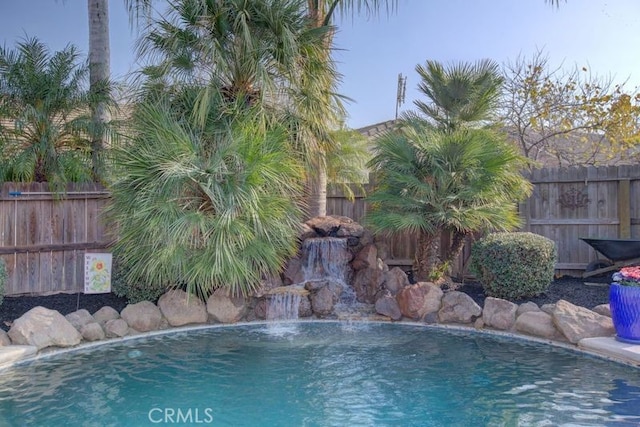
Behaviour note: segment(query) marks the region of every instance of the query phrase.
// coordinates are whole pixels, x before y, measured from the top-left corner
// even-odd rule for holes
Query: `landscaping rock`
[[[473,301],[473,299],[463,292],[452,291],[445,293],[441,300],[442,305],[438,313],[438,320],[442,323],[470,323],[475,321],[475,319],[481,315],[482,310],[478,304]]]
[[[375,303],[375,307],[376,313],[386,316],[394,320],[401,320],[402,314],[396,298],[389,294],[388,295],[384,295],[377,299]]]
[[[85,325],[89,323],[95,322],[95,320],[91,314],[85,309],[81,309],[74,312],[68,314],[64,317],[78,330],[79,330]]]
[[[555,309],[555,304],[549,303],[550,304],[545,304],[540,307],[541,310],[546,313],[552,316]]]
[[[582,339],[586,338],[610,336],[615,335],[612,319],[606,316],[601,315],[583,307],[577,306],[565,300],[560,300],[555,304],[555,308],[553,312],[553,321],[558,330],[573,344],[577,344]]]
[[[552,316],[540,310],[536,311],[529,311],[518,316],[515,325],[515,329],[519,332],[538,337],[549,339],[558,339],[560,334],[554,325]]]
[[[359,270],[356,273],[353,282],[353,286],[356,295],[356,299],[360,302],[372,304],[376,301],[376,296],[382,287],[384,281],[385,275],[383,268],[382,262],[378,263],[376,260],[372,265]]]
[[[339,300],[342,292],[342,285],[335,283],[328,283],[328,284],[312,292],[310,298],[311,308],[314,313],[322,317],[332,313],[335,305]]]
[[[301,318],[309,317],[313,315],[312,307],[311,302],[308,296],[301,296],[300,303],[298,311],[298,317]]]
[[[105,339],[106,335],[104,330],[100,324],[96,322],[91,322],[93,323],[88,323],[84,325],[80,328],[80,332],[84,340],[94,342],[92,341],[97,341]]]
[[[484,303],[484,307],[482,313],[482,319],[485,326],[492,327],[499,330],[511,330],[516,321],[516,313],[518,309],[518,305],[506,300],[492,297],[487,297]]]
[[[121,317],[117,310],[109,306],[104,306],[94,313],[93,316],[96,322],[97,322],[104,326],[107,321],[117,319]]]
[[[283,276],[283,284],[288,285],[302,283],[304,280],[304,273],[302,269],[302,264],[300,258],[292,258],[287,262]]]
[[[602,305],[598,305],[593,308],[593,311],[599,314],[604,316],[611,317],[611,313],[610,306],[609,304],[600,304]]]
[[[384,288],[388,290],[393,296],[397,295],[403,288],[410,285],[407,275],[400,267],[394,267],[384,274]]]
[[[156,305],[149,301],[142,301],[142,302],[127,305],[121,312],[121,317],[129,326],[137,331],[142,332],[154,331],[159,329],[162,319],[162,314],[160,310]]]
[[[525,302],[527,303],[520,304],[516,312],[516,317],[520,316],[522,314],[528,312],[537,311],[541,311],[539,306],[536,303],[532,302]]]
[[[247,311],[247,301],[241,296],[232,296],[226,288],[219,288],[208,298],[206,306],[207,311],[214,321],[221,323],[235,323],[241,320]]]
[[[80,343],[82,337],[75,327],[57,311],[38,306],[33,308],[19,318],[15,320],[8,334],[13,344],[22,345],[31,345],[37,347],[39,350],[50,346],[65,347],[74,346]]]
[[[181,326],[194,323],[206,323],[208,318],[206,306],[202,300],[196,296],[189,294],[182,290],[176,289],[169,291],[161,296],[158,301],[158,306],[162,314],[167,320],[169,325],[174,326]]]
[[[377,253],[377,247],[373,244],[368,244],[361,250],[357,253],[355,257],[351,263],[352,268],[356,271],[371,267],[376,267],[378,258]]]
[[[396,296],[397,301],[402,314],[407,317],[416,320],[422,319],[429,314],[437,312],[440,308],[443,295],[443,291],[438,287],[428,282],[421,282],[414,285],[410,285],[403,288]]]
[[[116,319],[107,320],[104,327],[106,338],[114,338],[123,337],[127,335],[129,331],[129,327],[126,321],[120,318]]]
[[[304,223],[311,228],[317,233],[319,237],[343,237],[352,236],[357,237],[361,236],[364,231],[360,225],[356,223],[350,218],[345,216],[331,215],[327,216],[321,216],[312,218]]]
[[[2,329],[0,329],[0,347],[7,346],[8,346],[12,344],[11,340],[7,333]]]

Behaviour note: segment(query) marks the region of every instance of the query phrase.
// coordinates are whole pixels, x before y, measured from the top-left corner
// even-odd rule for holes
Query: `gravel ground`
[[[57,310],[64,315],[82,308],[93,313],[107,304],[120,312],[126,305],[126,300],[113,294],[56,294],[45,296],[31,296],[5,297],[4,301],[0,308],[0,328],[8,330],[12,321],[34,307],[39,306]],[[581,278],[563,277],[554,281],[550,286],[547,292],[535,297],[523,300],[513,301],[519,304],[531,300],[540,306],[549,303],[554,303],[560,299],[564,299],[574,304],[585,307],[590,308],[600,304],[608,303],[608,278],[587,279],[591,284],[585,284]],[[455,283],[448,288],[464,292],[471,296],[479,305],[483,306],[485,297],[482,287],[477,283]]]

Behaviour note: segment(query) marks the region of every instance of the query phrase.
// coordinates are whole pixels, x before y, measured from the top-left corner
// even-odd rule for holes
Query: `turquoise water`
[[[292,325],[275,330],[262,324],[200,330],[132,340],[45,358],[0,371],[0,426],[134,426],[157,425],[265,426],[477,426],[640,425],[640,370],[561,349],[483,334],[441,330],[407,325],[375,324],[349,324],[321,322]]]

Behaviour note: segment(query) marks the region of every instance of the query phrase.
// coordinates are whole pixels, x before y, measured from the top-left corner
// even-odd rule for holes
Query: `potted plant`
[[[611,283],[609,297],[611,313],[618,340],[621,341],[636,344],[640,344],[640,266],[630,266],[622,268],[619,272],[614,273],[612,277],[614,283]]]

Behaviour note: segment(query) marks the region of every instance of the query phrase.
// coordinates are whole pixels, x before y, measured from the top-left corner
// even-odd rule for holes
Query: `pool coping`
[[[599,337],[582,339],[577,345],[510,332],[490,329],[480,329],[460,324],[433,324],[405,321],[392,322],[386,321],[361,319],[348,321],[336,319],[299,319],[294,321],[276,322],[281,324],[310,323],[372,324],[386,324],[407,326],[438,330],[447,330],[484,335],[497,336],[524,342],[528,342],[562,348],[573,352],[606,360],[640,370],[640,345],[629,344],[617,341],[614,337]],[[19,359],[3,362],[0,358],[0,372],[9,368],[68,353],[86,351],[104,346],[157,336],[198,331],[202,330],[246,326],[273,325],[275,322],[265,321],[250,321],[225,324],[207,324],[191,325],[146,332],[119,338],[113,338],[92,342],[84,342],[74,347],[62,348],[51,347]]]

